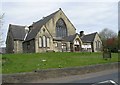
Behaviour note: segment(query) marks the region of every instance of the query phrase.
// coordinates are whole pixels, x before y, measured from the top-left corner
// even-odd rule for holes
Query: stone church
[[[24,26],[14,25],[10,24],[9,27],[7,35],[6,44],[6,52],[9,53],[33,53],[50,52],[81,52],[86,51],[93,52],[97,52],[101,51],[102,46],[102,42],[97,32],[86,35],[85,36],[84,31],[82,31],[78,34],[77,32],[76,34],[76,29],[74,26],[67,17],[61,9],[61,7],[59,10],[45,17],[29,26]]]

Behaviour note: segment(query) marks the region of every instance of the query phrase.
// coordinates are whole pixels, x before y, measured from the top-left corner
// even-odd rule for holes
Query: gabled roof
[[[25,26],[14,25],[10,24],[9,26],[9,30],[10,30],[13,36],[13,39],[18,40],[24,40],[25,34],[26,36],[25,30]]]
[[[75,38],[77,34],[78,36],[77,32],[76,34],[70,35],[66,37],[64,37],[64,40],[69,42],[73,42],[73,41]]]
[[[88,34],[81,37],[82,42],[93,42],[96,34],[98,33],[96,32],[94,33]]]
[[[53,19],[53,17],[59,10],[49,15],[38,21],[33,23],[32,26],[33,28],[28,34],[25,41],[30,41],[28,40],[34,39],[37,34],[42,26],[48,22],[52,17]]]

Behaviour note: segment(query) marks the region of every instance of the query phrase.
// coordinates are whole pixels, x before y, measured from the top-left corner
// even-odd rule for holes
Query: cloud
[[[97,1],[91,0],[88,2],[88,0],[82,1],[80,0],[76,2],[72,0],[69,1],[67,0],[62,1],[58,0],[57,2],[57,0],[53,2],[52,0],[41,0],[43,1],[35,0],[16,0],[12,0],[11,2],[7,0],[4,0],[2,4],[2,7],[4,13],[5,11],[4,24],[3,28],[4,30],[4,36],[6,36],[8,28],[9,23],[14,24],[27,25],[31,25],[33,21],[34,22],[35,22],[41,19],[41,18],[46,16],[54,12],[60,8],[62,8],[62,9],[66,15],[74,25],[76,28],[78,33],[80,30],[84,30],[86,32],[84,33],[89,33],[97,31],[98,32],[102,30],[103,28],[107,28],[114,29],[115,33],[116,32],[118,28],[117,29],[118,13],[117,0],[109,0],[109,3],[108,0],[101,0],[101,2],[98,0]],[[4,41],[6,38],[7,37],[4,37]],[[89,2],[91,1],[95,1],[93,2]]]
[[[94,2],[92,3],[88,2],[90,3],[79,2],[81,3],[77,3],[75,6],[72,2],[71,4],[72,4],[70,8],[72,10],[67,11],[66,14],[68,14],[69,18],[71,19],[71,22],[72,20],[74,24],[77,29],[77,31],[81,30],[82,29],[86,31],[88,31],[89,30],[89,32],[94,31],[100,31],[100,29],[107,28],[105,27],[112,29],[114,29],[115,32],[117,32],[118,27],[117,29],[118,17],[117,19],[118,15],[118,13],[117,9],[118,11],[117,3],[108,3],[104,2],[100,3],[96,2],[98,3]],[[90,30],[88,29],[92,27],[93,30]],[[69,5],[66,7],[69,8]],[[74,10],[74,13],[71,12]],[[73,14],[69,15],[71,13]],[[68,4],[70,4],[69,2]]]
[[[75,21],[79,19],[81,19],[78,21],[83,21],[80,23],[84,23],[89,22],[90,24],[91,20],[95,21],[93,20],[97,21],[95,20],[100,20],[105,18],[112,13],[112,14],[116,13],[115,15],[117,15],[116,11],[117,11],[117,6],[111,7],[113,4],[105,3],[87,3],[89,4],[85,3],[78,3],[78,5],[74,5],[70,7],[72,8],[69,8],[72,10],[67,11],[69,15],[73,10],[75,12],[71,14],[70,17],[71,19],[72,17]]]
[[[71,0],[11,0],[11,2],[118,2],[120,0],[75,0],[77,1],[73,0],[75,1]],[[10,0],[3,0],[3,2],[10,2]]]
[[[31,2],[28,3],[24,2],[19,3],[13,2],[7,2],[9,3],[4,3],[3,11],[4,10],[6,14],[6,18],[7,16],[11,19],[10,20],[16,21],[14,22],[18,21],[22,21],[25,20],[26,21],[32,18],[37,16],[37,17],[40,16],[40,17],[45,15],[46,17],[47,15],[47,13],[51,11],[55,8],[56,8],[56,5],[52,5],[54,4],[58,4],[56,3],[41,3],[33,2],[35,3]],[[46,11],[48,12],[45,12]]]

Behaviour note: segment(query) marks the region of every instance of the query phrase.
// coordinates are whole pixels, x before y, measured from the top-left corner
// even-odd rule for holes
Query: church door
[[[79,45],[75,45],[75,51],[80,51],[80,49]]]

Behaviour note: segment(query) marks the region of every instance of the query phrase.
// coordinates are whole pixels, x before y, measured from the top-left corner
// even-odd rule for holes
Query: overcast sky
[[[38,0],[6,0],[2,1],[2,6],[0,10],[3,13],[5,13],[4,20],[4,24],[2,28],[3,34],[4,32],[3,38],[5,41],[7,33],[9,24],[21,25],[25,26],[26,25],[28,26],[44,17],[58,10],[60,9],[58,8],[62,8],[63,11],[69,19],[73,24],[77,30],[75,31],[77,32],[81,31],[81,30],[85,32],[85,34],[87,34],[95,32],[100,32],[102,29],[107,28],[111,29],[115,32],[119,31],[118,30],[118,0],[84,0],[84,3],[82,0],[78,0],[73,2],[73,0],[51,0],[53,1],[47,0],[42,1]],[[5,47],[5,44],[4,45]]]

